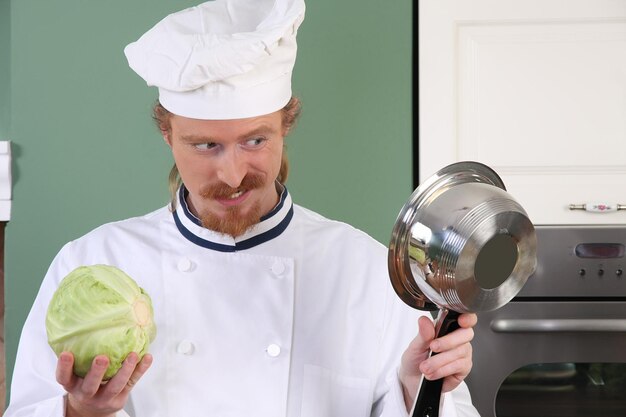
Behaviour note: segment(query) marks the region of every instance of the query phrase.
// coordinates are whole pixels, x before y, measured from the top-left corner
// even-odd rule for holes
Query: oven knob
[[[580,276],[584,276],[586,274],[586,270],[584,269],[580,269],[578,273],[579,273]]]
[[[598,271],[598,275],[601,276],[605,275],[604,274],[604,270],[603,269],[599,269]]]
[[[616,275],[619,276],[621,276],[623,273],[622,269],[617,269],[616,271]]]

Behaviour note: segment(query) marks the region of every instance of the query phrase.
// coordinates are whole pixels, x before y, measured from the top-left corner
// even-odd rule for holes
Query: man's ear
[[[171,132],[162,130],[161,132],[163,139],[167,145],[171,148],[172,144],[171,143]]]

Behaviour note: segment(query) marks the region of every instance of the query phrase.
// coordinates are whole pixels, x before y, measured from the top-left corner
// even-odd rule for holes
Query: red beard
[[[253,226],[259,222],[262,215],[261,210],[260,203],[256,202],[246,213],[242,213],[240,208],[236,206],[228,207],[225,215],[221,217],[209,212],[199,213],[202,224],[205,228],[234,237],[241,236]],[[200,196],[207,199],[224,199],[239,191],[244,192],[262,187],[264,183],[262,175],[248,174],[243,179],[239,187],[233,188],[223,183],[219,183],[208,187],[200,191]]]

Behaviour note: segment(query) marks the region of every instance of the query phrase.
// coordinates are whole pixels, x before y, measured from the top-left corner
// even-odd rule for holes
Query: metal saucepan
[[[467,161],[453,164],[442,169],[422,183],[413,193],[400,212],[393,229],[388,254],[388,261],[391,283],[398,296],[412,308],[431,311],[439,310],[436,326],[437,338],[458,328],[457,318],[460,313],[487,311],[500,308],[517,295],[536,267],[536,241],[535,230],[524,209],[508,194],[500,177],[490,168],[480,163]],[[423,380],[412,413],[413,417],[434,417],[439,415],[442,380],[433,381]]]

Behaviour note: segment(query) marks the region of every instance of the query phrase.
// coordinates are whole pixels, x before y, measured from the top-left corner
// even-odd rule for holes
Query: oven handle
[[[491,328],[494,332],[501,333],[513,333],[536,332],[544,333],[555,332],[626,332],[626,320],[622,319],[499,319],[491,322]]]

